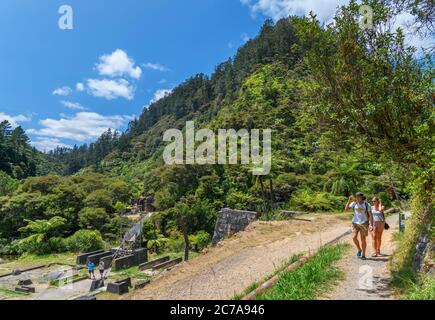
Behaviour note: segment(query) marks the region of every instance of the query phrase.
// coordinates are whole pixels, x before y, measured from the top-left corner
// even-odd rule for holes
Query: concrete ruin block
[[[110,257],[112,256],[112,252],[110,251],[106,251],[108,252],[104,252],[96,254],[91,255],[87,257],[86,261],[86,265],[91,261],[97,266],[102,258]]]
[[[167,269],[172,267],[182,262],[183,260],[183,258],[179,258],[177,259],[171,260],[157,265],[152,268],[154,270]]]
[[[34,287],[22,286],[20,287],[16,287],[15,290],[16,292],[27,293],[34,293],[36,292]]]
[[[102,253],[105,251],[103,250],[99,250],[97,251],[91,252],[78,255],[76,259],[76,263],[79,265],[86,264],[87,260],[88,257],[97,254]]]
[[[98,299],[94,296],[82,296],[77,298],[73,299],[75,300],[82,301],[95,301]]]
[[[102,279],[98,279],[100,280],[93,280],[91,284],[90,291],[91,292],[92,292],[101,288],[104,287],[104,280]]]
[[[107,287],[107,292],[108,292],[120,295],[127,293],[128,293],[129,289],[129,286],[127,282],[112,282],[114,283],[109,283]]]
[[[127,283],[128,287],[130,287],[131,289],[132,285],[131,278],[129,277],[127,277],[116,281],[116,283],[123,283],[123,282]]]
[[[218,214],[217,221],[215,226],[215,230],[212,241],[212,245],[217,245],[218,242],[231,236],[234,234],[244,230],[250,224],[258,219],[259,215],[257,212],[248,211],[236,210],[226,208],[221,210]]]
[[[139,265],[145,262],[147,262],[147,249],[143,248],[139,249],[137,249],[133,255],[122,257],[113,261],[113,267],[115,271],[116,271],[128,268]]]
[[[139,270],[146,270],[151,269],[155,266],[168,261],[170,260],[170,257],[168,256],[161,258],[151,261],[144,263],[139,265]]]
[[[104,262],[104,264],[105,270],[109,269],[109,268],[111,265],[112,264],[113,256],[106,256],[108,257],[104,257],[99,260]]]
[[[21,279],[18,281],[18,285],[21,286],[28,286],[32,284],[32,281],[29,279]]]

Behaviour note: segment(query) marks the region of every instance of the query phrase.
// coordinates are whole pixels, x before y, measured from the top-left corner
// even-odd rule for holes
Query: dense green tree
[[[79,212],[79,224],[81,228],[85,229],[89,229],[101,231],[104,225],[109,222],[110,218],[109,214],[108,214],[104,208],[85,208]]]

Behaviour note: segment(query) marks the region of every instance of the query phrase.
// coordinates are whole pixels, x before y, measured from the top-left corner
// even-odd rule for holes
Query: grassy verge
[[[16,291],[5,288],[0,288],[0,300],[10,298],[14,298],[27,296],[30,294],[17,292]]]
[[[259,300],[313,300],[320,295],[332,287],[337,281],[343,277],[343,273],[335,266],[335,262],[339,261],[349,248],[349,244],[337,244],[339,245],[322,247],[316,255],[298,268],[288,273],[282,274],[276,283],[254,299]]]
[[[71,264],[75,264],[76,254],[72,253],[63,253],[61,254],[52,254],[37,256],[38,255],[26,254],[23,255],[19,258],[11,262],[2,264],[1,266],[2,268],[11,270],[16,269],[25,269],[53,263]]]
[[[433,242],[435,235],[433,223],[433,205],[428,206],[424,205],[431,202],[427,199],[428,195],[422,192],[414,197],[411,205],[412,217],[406,224],[405,233],[393,237],[398,243],[398,249],[394,255],[390,265],[392,276],[391,284],[396,294],[400,299],[431,300],[435,300],[435,282],[434,278],[422,272],[417,272],[414,268],[414,261],[416,253],[416,245],[419,236],[428,232]],[[433,228],[429,231],[427,229],[430,224]]]
[[[429,275],[423,274],[425,275],[421,275],[417,283],[410,284],[409,290],[406,295],[406,298],[410,300],[435,300],[435,277]]]
[[[247,295],[256,289],[265,282],[267,281],[276,275],[281,273],[282,272],[289,266],[299,260],[303,255],[304,254],[296,254],[298,255],[293,255],[287,262],[283,263],[280,267],[276,269],[274,273],[266,277],[260,281],[252,283],[251,285],[242,292],[238,294],[237,294],[231,299],[236,300],[240,300]]]

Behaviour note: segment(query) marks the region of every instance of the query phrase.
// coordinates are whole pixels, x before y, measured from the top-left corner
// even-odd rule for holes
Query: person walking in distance
[[[99,271],[101,280],[103,280],[104,279],[105,265],[104,261],[101,259],[99,263]]]
[[[89,261],[87,265],[89,276],[91,280],[93,277],[94,281],[96,279],[94,271],[95,269],[95,264],[91,261]]]
[[[357,257],[361,258],[362,260],[366,260],[367,239],[369,231],[373,230],[373,217],[371,213],[371,207],[368,203],[363,193],[359,192],[355,196],[351,195],[344,209],[347,211],[353,210],[354,214],[352,222],[352,235],[353,241],[358,250],[357,253]],[[360,236],[361,244],[358,238],[358,234]]]

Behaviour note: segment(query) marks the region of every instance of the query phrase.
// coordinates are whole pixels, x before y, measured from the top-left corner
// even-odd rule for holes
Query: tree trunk
[[[275,202],[275,197],[273,185],[273,180],[271,179],[269,179],[270,194],[271,208],[274,209],[273,207]]]
[[[188,234],[186,233],[183,234],[185,245],[184,260],[187,261],[188,261],[189,257],[189,248],[190,244],[188,236]]]
[[[265,189],[263,181],[263,177],[261,176],[258,177],[260,183],[262,194],[263,202],[264,200],[265,204],[268,202],[266,195]]]

